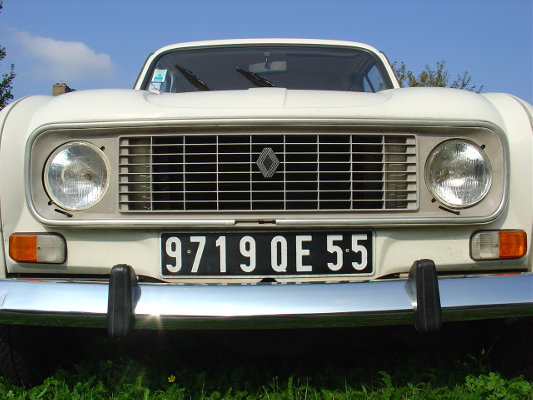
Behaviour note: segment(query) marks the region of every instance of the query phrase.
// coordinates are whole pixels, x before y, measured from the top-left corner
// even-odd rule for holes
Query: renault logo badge
[[[267,178],[271,178],[275,173],[280,163],[279,159],[277,157],[272,148],[268,147],[263,149],[259,157],[256,162],[257,165],[262,173],[263,177]]]

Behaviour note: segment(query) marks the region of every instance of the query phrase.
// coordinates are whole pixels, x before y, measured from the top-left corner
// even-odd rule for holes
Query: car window
[[[377,92],[383,90],[388,89],[386,84],[376,65],[374,65],[363,78],[364,92]]]
[[[164,54],[154,63],[143,88],[154,92],[184,92],[208,90],[240,90],[256,87],[279,87],[302,90],[325,90],[373,92],[392,87],[392,83],[381,71],[385,71],[380,59],[362,49],[342,47],[308,46],[232,46],[177,50]]]

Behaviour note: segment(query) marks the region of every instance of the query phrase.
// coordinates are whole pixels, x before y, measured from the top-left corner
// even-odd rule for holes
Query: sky
[[[97,88],[132,88],[147,55],[164,45],[186,41],[217,39],[274,37],[348,40],[367,43],[384,52],[392,62],[404,62],[407,68],[419,73],[427,63],[434,68],[438,60],[445,60],[447,69],[453,78],[467,70],[474,84],[484,86],[483,92],[507,92],[533,103],[533,0],[376,0],[372,1],[354,0],[271,0],[267,1],[245,0],[199,0],[189,1],[155,0],[3,0],[3,9],[0,15],[0,45],[6,48],[7,56],[0,64],[0,73],[7,73],[10,64],[14,64],[16,75],[13,91],[15,98],[36,94],[50,95],[55,82],[64,82],[77,90]]]

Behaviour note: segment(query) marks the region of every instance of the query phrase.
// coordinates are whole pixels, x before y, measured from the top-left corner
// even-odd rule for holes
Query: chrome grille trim
[[[418,185],[416,136],[408,134],[320,133],[307,134],[297,133],[241,134],[229,133],[211,134],[178,134],[143,136],[138,135],[122,136],[119,140],[119,208],[121,212],[149,212],[226,211],[230,212],[249,211],[407,211],[416,209],[418,204]],[[265,177],[257,163],[262,153],[270,147],[280,163],[271,177]],[[264,159],[265,167],[269,169],[269,160]]]

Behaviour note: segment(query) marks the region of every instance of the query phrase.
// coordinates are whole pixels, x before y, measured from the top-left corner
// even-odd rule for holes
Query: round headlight
[[[426,183],[433,196],[441,203],[451,208],[463,208],[471,206],[481,201],[489,191],[492,179],[492,170],[490,162],[482,149],[473,142],[457,139],[453,139],[442,143],[435,147],[428,158],[425,171]]]
[[[106,192],[109,185],[108,171],[109,167],[109,162],[101,149],[91,143],[83,142],[70,142],[56,149],[50,156],[47,161],[44,172],[44,181],[46,190],[52,201],[60,207],[67,210],[82,210],[92,207],[100,201]]]

